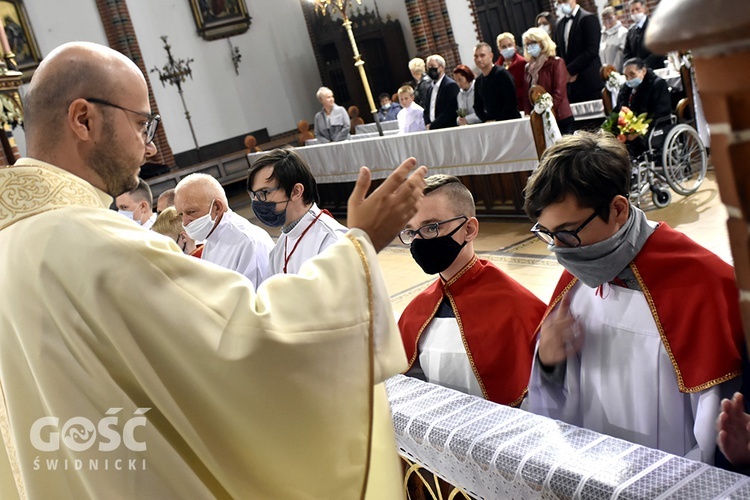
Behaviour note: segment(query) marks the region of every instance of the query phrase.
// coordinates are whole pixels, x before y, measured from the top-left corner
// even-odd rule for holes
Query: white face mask
[[[573,10],[573,9],[570,4],[566,3],[562,4],[560,4],[560,9],[562,13],[562,14],[566,16],[571,14]]]
[[[549,35],[550,35],[551,31],[550,25],[548,24],[543,24],[540,26],[538,26],[542,29]]]
[[[637,24],[641,22],[644,18],[645,17],[645,13],[641,12],[638,12],[631,15],[632,20]]]
[[[117,212],[131,220],[134,220],[134,212],[132,211],[128,211],[120,209]]]
[[[215,199],[211,203],[209,210],[207,214],[194,220],[184,227],[185,230],[190,238],[197,242],[200,241],[204,241],[208,236],[214,226],[215,218],[211,219],[211,212]]]

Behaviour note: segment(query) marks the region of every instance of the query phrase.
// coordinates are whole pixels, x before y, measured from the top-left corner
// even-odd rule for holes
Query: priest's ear
[[[469,217],[466,223],[465,241],[470,242],[474,240],[478,236],[479,226],[478,219],[475,217]]]

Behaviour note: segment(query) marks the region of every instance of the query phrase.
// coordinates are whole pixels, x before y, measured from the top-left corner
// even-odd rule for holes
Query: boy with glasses
[[[563,138],[546,151],[525,189],[525,211],[536,223],[531,231],[547,244],[565,270],[539,329],[539,337],[529,389],[529,410],[634,443],[713,464],[716,433],[714,426],[721,398],[731,394],[740,385],[742,337],[737,290],[731,265],[665,224],[648,221],[644,213],[628,202],[630,163],[626,147],[609,134],[580,133]]]
[[[519,406],[526,394],[534,346],[534,330],[544,311],[544,304],[530,292],[487,260],[479,259],[474,252],[473,243],[478,234],[478,222],[471,192],[454,176],[434,175],[427,178],[423,204],[399,236],[402,243],[409,245],[414,259],[427,274],[440,274],[436,281],[412,300],[400,317],[399,326],[409,362],[408,375],[507,405]]]

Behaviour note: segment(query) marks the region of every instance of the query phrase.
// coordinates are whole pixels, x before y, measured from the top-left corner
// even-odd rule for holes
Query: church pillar
[[[130,58],[143,72],[148,88],[150,105],[153,113],[158,113],[158,107],[153,94],[150,82],[127,6],[126,0],[96,0],[97,7],[105,30],[109,46]],[[156,156],[150,159],[151,162],[162,164],[174,169],[176,165],[166,134],[164,123],[162,122],[153,141],[158,151]]]
[[[711,156],[722,201],[728,212],[727,224],[737,280],[740,291],[740,302],[746,339],[750,342],[750,201],[750,11],[745,3],[732,0],[675,0],[671,2],[662,2],[652,17],[646,37],[647,46],[655,53],[691,50],[695,68],[697,84],[711,135]]]

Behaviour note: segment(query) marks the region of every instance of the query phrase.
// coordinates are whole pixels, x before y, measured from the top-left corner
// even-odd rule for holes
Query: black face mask
[[[428,68],[427,73],[430,78],[434,81],[437,81],[439,78],[439,72],[438,68]]]
[[[418,238],[413,241],[410,248],[411,253],[415,261],[423,270],[427,274],[437,274],[442,272],[448,268],[455,260],[467,242],[460,244],[451,237],[468,221],[465,221],[448,234],[431,239],[426,239]]]

